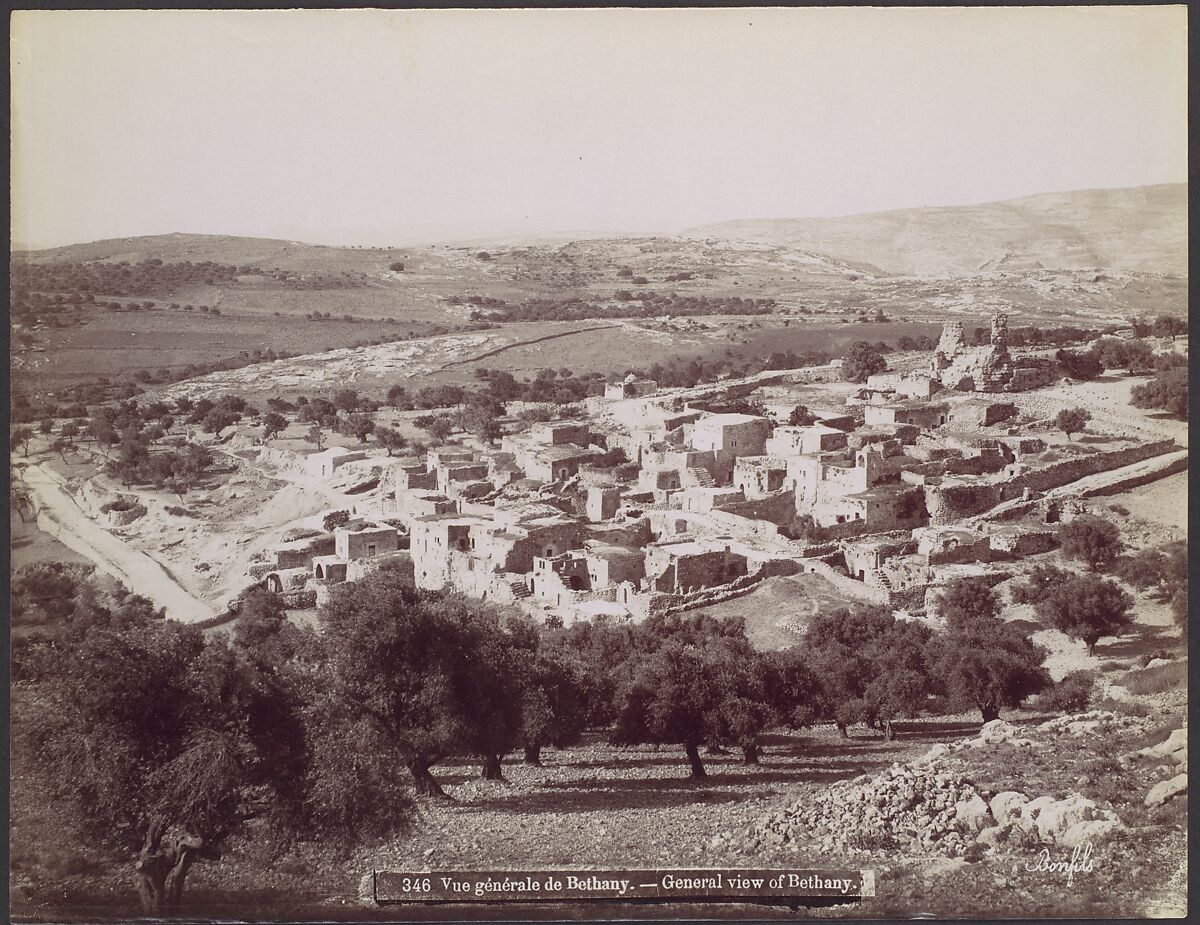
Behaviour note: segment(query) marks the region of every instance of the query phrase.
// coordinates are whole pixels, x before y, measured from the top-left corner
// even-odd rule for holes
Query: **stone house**
[[[639,583],[645,575],[644,558],[641,550],[617,547],[595,546],[585,550],[576,549],[551,557],[534,557],[532,573],[529,578],[529,589],[534,597],[560,605],[590,599],[614,599],[616,586],[623,581]]]
[[[418,588],[439,589],[449,586],[477,596],[486,596],[497,573],[505,581],[518,581],[524,586],[524,576],[532,571],[534,556],[553,557],[579,546],[584,536],[584,525],[576,519],[558,513],[548,514],[536,511],[523,518],[519,513],[507,518],[499,510],[496,517],[490,518],[472,514],[446,515],[415,519],[412,524],[410,548],[414,567],[414,580]]]
[[[433,489],[437,487],[437,472],[428,469],[425,461],[412,457],[389,461],[382,467],[380,484],[386,490]]]
[[[610,400],[617,400],[638,398],[654,394],[658,388],[657,382],[653,380],[645,380],[636,378],[633,374],[629,374],[621,383],[610,383],[605,386],[604,398]]]
[[[852,454],[840,453],[792,457],[787,460],[789,483],[794,490],[797,512],[801,514],[810,513],[818,505],[848,495],[863,492],[880,482],[886,475],[883,450],[873,446],[866,446]]]
[[[807,426],[777,426],[764,444],[765,453],[770,456],[812,455],[844,449],[848,444],[848,437],[845,431],[819,423]]]
[[[742,503],[747,499],[744,492],[736,486],[718,487],[698,486],[684,489],[680,496],[681,501],[680,509],[685,511],[700,512],[707,512],[720,509],[725,506]]]
[[[713,453],[714,461],[711,473],[717,484],[729,484],[736,459],[741,456],[759,456],[764,454],[766,440],[772,429],[771,421],[765,417],[737,413],[705,414],[693,425],[690,440],[692,448]]]
[[[844,560],[847,573],[858,580],[881,584],[876,572],[890,559],[912,553],[916,545],[907,532],[894,532],[885,534],[843,540],[838,544]]]
[[[923,401],[905,401],[879,405],[867,405],[864,409],[864,422],[867,427],[891,427],[899,425],[911,425],[926,430],[932,430],[946,423],[950,407],[944,403],[934,403]]]
[[[1017,408],[1012,402],[991,400],[982,397],[950,402],[947,419],[947,424],[954,428],[971,429],[995,426],[1016,416]]]
[[[735,464],[732,479],[732,486],[740,490],[746,498],[756,498],[783,490],[788,486],[788,465],[786,459],[766,455],[758,456],[739,457]]]
[[[621,489],[615,486],[606,486],[598,485],[588,487],[585,506],[587,519],[594,523],[605,521],[614,517],[619,509],[621,501]]]
[[[585,422],[551,422],[540,424],[533,428],[530,435],[533,441],[550,446],[559,446],[572,445],[586,447],[592,442],[590,425]]]
[[[825,527],[861,521],[869,532],[880,532],[913,527],[928,523],[929,518],[924,503],[924,494],[921,487],[902,484],[884,485],[820,502],[812,507],[812,517],[817,526]]]
[[[488,479],[490,472],[489,462],[485,461],[449,462],[437,466],[435,472],[438,492],[451,498],[462,496],[474,497],[492,490],[492,485]],[[483,485],[482,490],[471,486]]]
[[[565,480],[577,474],[580,468],[599,455],[596,450],[585,447],[569,445],[553,445],[537,448],[531,448],[526,454],[518,454],[519,463],[528,478],[544,482],[556,482]]]
[[[674,594],[685,593],[699,589],[723,585],[748,574],[747,557],[727,546],[688,540],[653,545],[647,548],[645,560],[646,579],[649,590]]]
[[[322,451],[311,454],[305,459],[305,470],[310,477],[324,479],[332,478],[337,469],[341,466],[353,461],[365,459],[367,455],[364,451],[350,450],[344,447],[330,447]]]
[[[954,525],[935,525],[912,530],[912,534],[915,541],[917,553],[924,556],[926,564],[933,565],[990,560],[992,551],[988,536],[980,531]]]
[[[347,561],[364,558],[371,558],[397,551],[399,547],[399,531],[394,527],[378,523],[353,522],[334,529],[335,556]]]

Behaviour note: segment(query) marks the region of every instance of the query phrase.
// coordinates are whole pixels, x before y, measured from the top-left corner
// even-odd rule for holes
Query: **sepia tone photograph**
[[[1185,918],[1188,912],[1188,230],[1187,7],[1152,6],[337,10],[17,10],[10,15],[9,919],[19,922]]]

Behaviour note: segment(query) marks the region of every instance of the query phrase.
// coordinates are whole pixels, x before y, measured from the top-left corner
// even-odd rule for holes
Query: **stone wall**
[[[305,466],[304,461],[306,456],[292,451],[268,447],[262,447],[257,460],[260,465],[266,463],[282,469],[288,469],[303,473]]]
[[[108,521],[111,526],[119,527],[127,525],[143,517],[148,511],[140,502],[134,501],[131,507],[124,509],[113,509],[107,512]]]
[[[925,485],[926,504],[931,524],[947,524],[963,518],[981,515],[1002,502],[1018,499],[1027,491],[1044,491],[1066,485],[1088,476],[1128,465],[1178,449],[1173,440],[1162,440],[1123,449],[1078,456],[1021,472],[1002,482],[938,485]]]
[[[802,368],[788,372],[783,376],[783,381],[794,383],[819,383],[840,381],[842,377],[842,363],[840,359],[828,364]]]
[[[1083,492],[1083,497],[1091,497],[1108,495],[1118,493],[1147,484],[1177,473],[1188,471],[1189,467],[1189,456],[1185,454],[1164,465],[1154,469],[1114,481],[1107,485]]]
[[[781,559],[767,561],[754,573],[740,577],[731,582],[689,593],[673,594],[651,592],[638,594],[631,593],[630,586],[624,585],[617,590],[616,599],[630,609],[637,618],[644,619],[652,615],[684,612],[739,597],[749,593],[755,586],[768,578],[796,574],[801,566],[793,560]]]
[[[1173,440],[1160,440],[1123,449],[1101,452],[1065,460],[1022,473],[1002,484],[1002,500],[1018,499],[1027,488],[1034,491],[1044,491],[1074,482],[1081,478],[1128,465],[1178,449]]]
[[[953,523],[963,518],[982,514],[1002,501],[1002,485],[998,483],[981,483],[977,484],[957,483],[949,485],[925,485],[925,501],[931,525],[939,525]]]
[[[782,524],[790,522],[795,517],[795,493],[787,489],[767,496],[720,506],[719,511],[727,514],[759,521],[768,521],[773,524]],[[771,533],[777,532],[771,529]]]
[[[887,606],[890,602],[889,592],[882,588],[868,585],[852,578],[820,559],[806,559],[801,563],[805,571],[821,576],[842,593],[849,597],[867,602]]]

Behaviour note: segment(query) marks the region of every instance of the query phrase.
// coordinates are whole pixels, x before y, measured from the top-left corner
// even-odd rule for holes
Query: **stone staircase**
[[[697,487],[716,487],[715,482],[709,472],[702,468],[688,468],[687,472],[690,478]]]
[[[510,580],[509,585],[513,592],[514,598],[519,600],[530,597],[532,593],[528,587],[524,576]]]

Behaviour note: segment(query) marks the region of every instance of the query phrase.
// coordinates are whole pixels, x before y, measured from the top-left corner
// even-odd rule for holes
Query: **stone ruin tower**
[[[933,353],[930,375],[935,379],[941,379],[943,371],[949,367],[955,359],[965,348],[963,325],[960,320],[947,320],[943,325],[942,333]]]
[[[994,347],[1007,351],[1008,343],[1008,322],[1006,314],[1001,313],[994,316],[991,321],[990,330],[990,344]],[[961,328],[961,322],[959,326]]]
[[[961,391],[998,392],[1020,391],[1049,384],[1054,378],[1054,365],[1042,360],[1024,361],[1018,366],[1010,355],[1008,345],[1008,322],[1006,314],[997,314],[991,318],[989,342],[982,346],[967,346],[964,340],[962,320],[945,321],[941,337],[935,349],[930,366],[930,375],[945,387]]]
[[[982,346],[969,346],[965,343],[962,320],[949,320],[945,324],[931,364],[931,376],[939,380],[944,387],[965,391],[981,391],[986,392],[1007,391],[1012,377],[1012,362],[1008,352],[1008,336],[1007,315],[1000,314],[991,318],[989,344]]]

